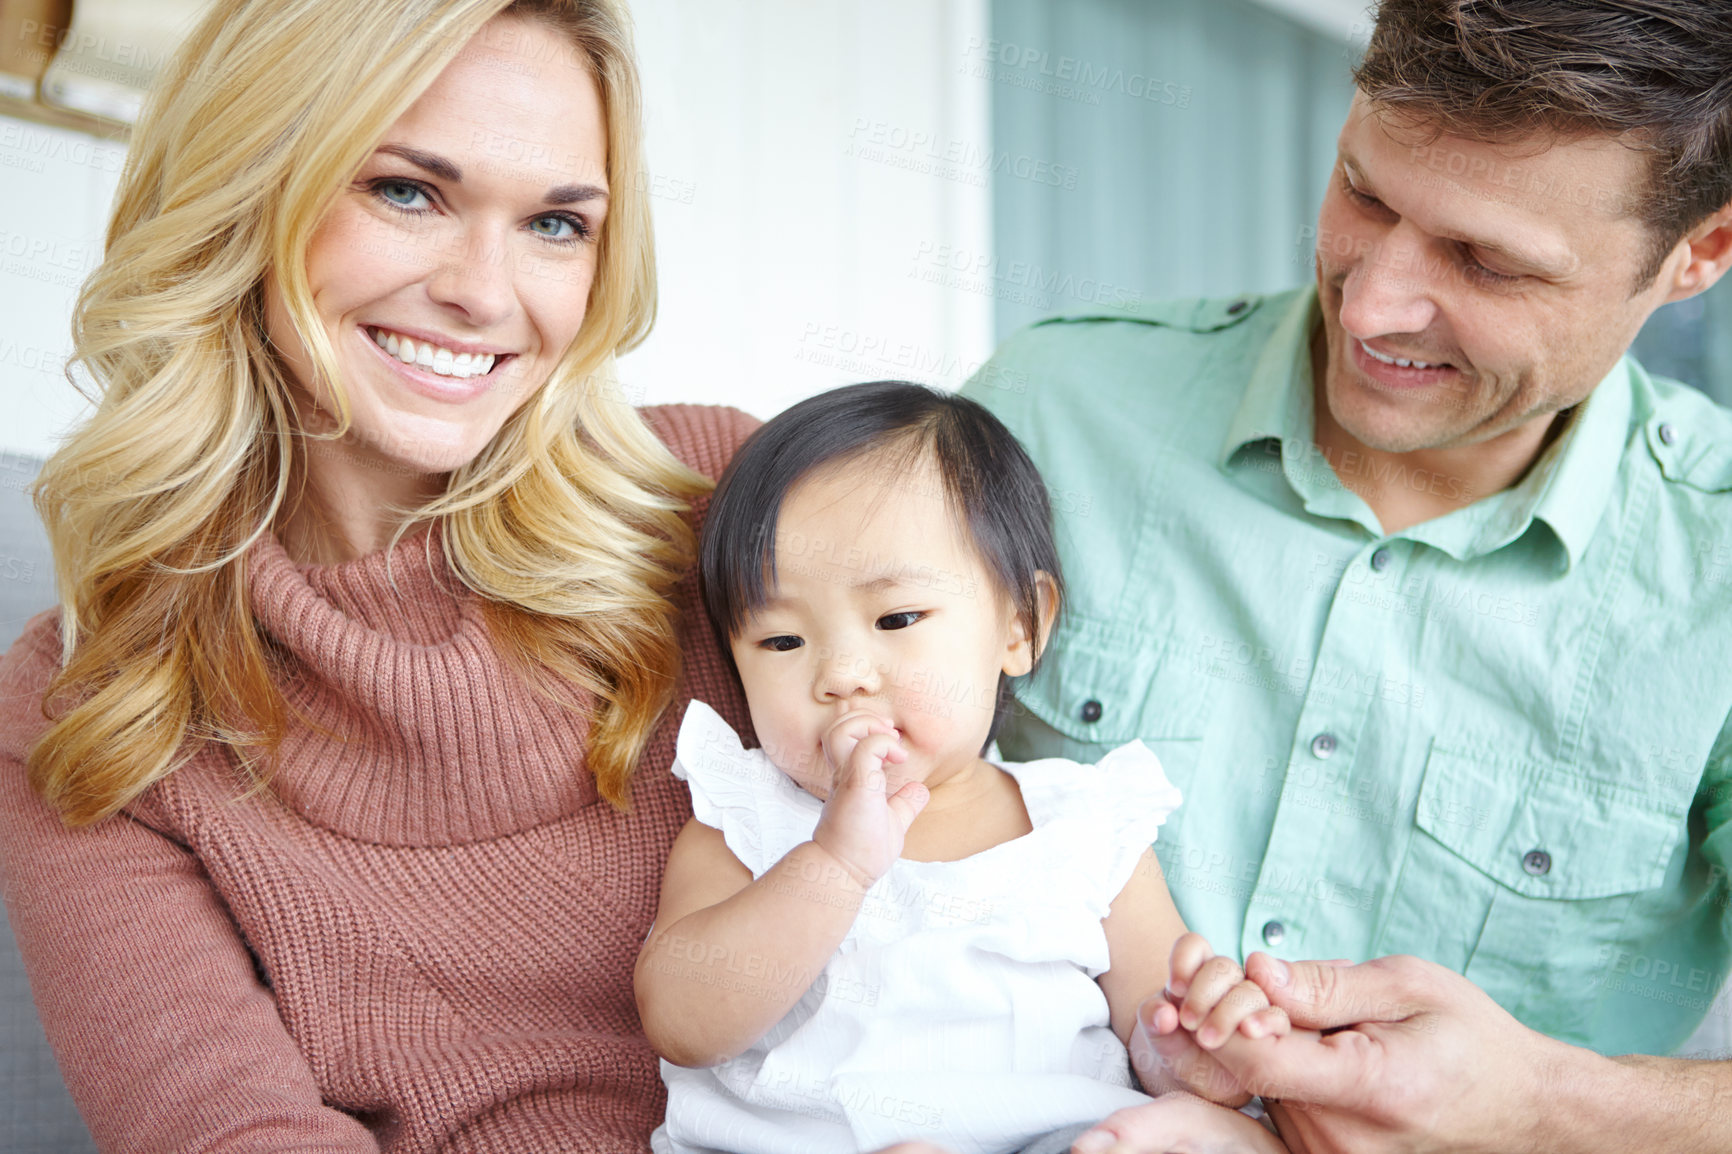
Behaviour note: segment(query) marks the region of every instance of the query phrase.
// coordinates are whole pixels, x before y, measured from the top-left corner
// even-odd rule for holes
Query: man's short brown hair
[[[1651,155],[1648,181],[1623,208],[1648,224],[1654,243],[1637,285],[1651,284],[1668,253],[1693,227],[1732,200],[1732,0],[1381,0],[1369,48],[1353,78],[1375,106],[1425,129],[1489,143],[1551,133],[1561,140],[1609,134]]]

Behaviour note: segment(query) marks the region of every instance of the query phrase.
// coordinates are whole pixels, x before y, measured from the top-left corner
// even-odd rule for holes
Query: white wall
[[[84,134],[0,117],[0,452],[43,455],[82,412],[86,404],[62,374],[71,347],[70,316],[78,285],[99,260],[106,217],[124,159],[122,147]]]
[[[634,0],[646,94],[662,279],[660,321],[646,346],[622,360],[621,375],[633,397],[655,401],[684,399],[731,403],[765,417],[826,386],[894,376],[958,386],[992,349],[992,299],[923,280],[943,250],[986,252],[991,245],[991,135],[985,82],[962,75],[968,44],[987,34],[987,0]]]
[[[986,33],[987,0],[635,0],[648,113],[661,283],[661,318],[650,340],[622,363],[622,378],[634,400],[727,402],[765,417],[808,394],[848,381],[897,376],[956,386],[991,349],[991,299],[917,279],[945,247],[983,252],[990,248],[990,131],[985,86],[959,73],[969,39]],[[100,257],[101,236],[123,158],[121,148],[72,132],[0,118],[0,452],[46,453],[85,405],[61,375],[76,284]]]

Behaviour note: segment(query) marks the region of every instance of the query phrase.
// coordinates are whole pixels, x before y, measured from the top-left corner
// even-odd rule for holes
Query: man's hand
[[[1160,1097],[1148,1104],[1119,1110],[1077,1138],[1071,1148],[1072,1154],[1287,1154],[1287,1148],[1261,1125],[1242,1114],[1178,1091]],[[948,1149],[925,1142],[904,1142],[876,1154],[953,1154]]]
[[[1241,1082],[1262,1097],[1294,1154],[1365,1154],[1369,1152],[1439,1150],[1497,1154],[1542,1149],[1543,1108],[1556,1102],[1556,1087],[1578,1055],[1604,1061],[1525,1028],[1464,977],[1412,956],[1383,958],[1355,966],[1324,962],[1287,963],[1257,952],[1247,959],[1247,975],[1302,1029],[1267,1044],[1221,1049],[1218,1060]]]
[[[1287,1148],[1264,1127],[1243,1114],[1179,1091],[1161,1096],[1149,1104],[1119,1110],[1076,1139],[1071,1154],[1287,1154]]]
[[[821,739],[832,773],[829,793],[812,840],[839,862],[863,888],[868,888],[889,870],[901,853],[907,830],[931,797],[923,784],[890,778],[890,768],[908,759],[897,732],[888,722],[871,713],[856,710],[839,718]]]
[[[1133,1065],[1146,1090],[1157,1095],[1176,1088],[1226,1106],[1241,1106],[1252,1096],[1213,1052],[1240,1036],[1247,1039],[1283,1036],[1291,1030],[1286,1012],[1272,1005],[1262,988],[1250,981],[1232,958],[1215,955],[1203,936],[1188,932],[1176,940],[1172,950],[1167,988],[1163,995],[1149,999],[1140,1007],[1130,1046]]]

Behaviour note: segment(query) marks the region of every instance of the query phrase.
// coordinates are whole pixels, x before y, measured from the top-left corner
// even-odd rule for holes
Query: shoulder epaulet
[[[1093,310],[1055,316],[1038,322],[1039,325],[1090,322],[1124,322],[1148,324],[1200,333],[1211,333],[1233,327],[1255,314],[1264,303],[1265,297],[1249,294],[1223,298],[1181,298],[1150,301],[1120,310]]]
[[[1732,412],[1697,390],[1667,379],[1648,377],[1647,382],[1652,409],[1641,430],[1651,453],[1665,479],[1707,492],[1732,492]]]

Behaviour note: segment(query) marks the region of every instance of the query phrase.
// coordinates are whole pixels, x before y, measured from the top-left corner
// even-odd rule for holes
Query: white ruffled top
[[[1110,1027],[1107,1002],[1094,978],[1110,967],[1102,920],[1180,797],[1151,750],[1134,741],[1090,766],[1063,759],[999,764],[1017,780],[1033,832],[956,862],[899,861],[875,884],[835,956],[784,1019],[745,1053],[712,1069],[688,1069],[661,1063],[669,1091],[668,1119],[651,1141],[656,1154],[804,1154],[876,1149],[903,1140],[924,1138],[963,1154],[1014,1151],[1045,1133],[1148,1100],[1133,1087],[1126,1050]],[[777,770],[761,750],[745,750],[731,727],[707,705],[693,700],[682,723],[673,772],[689,782],[696,819],[721,831],[730,850],[757,878],[813,833],[823,805]],[[737,956],[720,965],[750,987],[779,978],[774,960]]]

